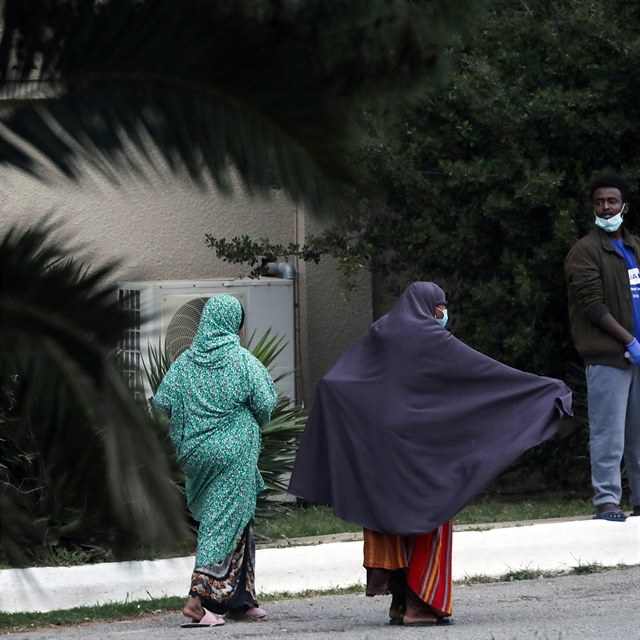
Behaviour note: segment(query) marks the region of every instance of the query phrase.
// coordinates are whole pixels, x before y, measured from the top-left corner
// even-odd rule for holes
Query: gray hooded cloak
[[[289,493],[315,503],[331,505],[338,517],[378,532],[403,535],[425,534],[452,518],[522,453],[555,435],[562,417],[571,414],[571,392],[562,381],[517,370],[496,361],[464,344],[435,320],[435,305],[446,302],[443,290],[431,282],[415,282],[405,290],[392,310],[373,324],[366,334],[347,350],[318,385],[315,401],[304,432],[289,486]]]

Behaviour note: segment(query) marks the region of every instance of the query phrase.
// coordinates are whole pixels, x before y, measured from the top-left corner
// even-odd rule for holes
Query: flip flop
[[[624,522],[627,517],[623,511],[618,509],[616,510],[604,511],[593,516],[593,519],[600,520],[604,520],[614,522]]]
[[[419,621],[408,623],[401,621],[399,623],[395,622],[392,624],[401,624],[407,627],[418,627],[435,626],[450,625],[455,623],[452,618],[448,616],[443,616],[445,617],[440,617],[435,620],[423,621]]]
[[[211,612],[204,608],[205,613],[202,619],[198,622],[194,622],[182,623],[180,626],[183,628],[188,628],[209,627],[220,626],[225,624],[225,620],[220,616]]]

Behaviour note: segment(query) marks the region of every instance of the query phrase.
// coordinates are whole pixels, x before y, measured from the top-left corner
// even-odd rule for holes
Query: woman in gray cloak
[[[288,491],[312,503],[331,505],[337,516],[364,527],[364,565],[367,569],[367,595],[393,594],[389,615],[393,624],[420,625],[449,623],[452,609],[451,548],[451,518],[482,491],[498,474],[528,449],[550,438],[557,430],[562,417],[571,414],[571,393],[563,382],[512,369],[472,349],[444,329],[447,311],[444,291],[432,282],[414,282],[404,291],[391,311],[373,324],[366,334],[346,351],[318,385],[315,400],[298,452]]]
[[[170,437],[175,448],[178,463],[186,478],[186,495],[189,509],[199,525],[195,566],[188,598],[182,613],[192,621],[181,626],[214,626],[225,624],[221,614],[227,613],[248,618],[265,617],[255,598],[254,577],[255,548],[252,527],[257,495],[265,488],[257,466],[261,443],[261,426],[268,422],[276,401],[276,391],[268,371],[250,352],[240,346],[238,332],[244,320],[244,312],[240,303],[234,296],[220,295],[207,300],[193,344],[173,364],[161,383],[153,400],[154,405],[168,415],[171,421]]]

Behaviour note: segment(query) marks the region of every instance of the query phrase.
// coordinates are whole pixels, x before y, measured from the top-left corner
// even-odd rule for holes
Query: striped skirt
[[[452,523],[447,521],[435,530],[426,534],[414,536],[403,536],[379,533],[364,528],[364,566],[367,570],[367,595],[387,594],[393,592],[394,573],[402,569],[408,587],[424,602],[441,615],[450,616],[452,611],[452,575],[451,571],[452,549]]]

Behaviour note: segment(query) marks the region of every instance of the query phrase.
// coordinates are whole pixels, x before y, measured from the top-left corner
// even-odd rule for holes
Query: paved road
[[[448,640],[585,640],[624,638],[637,638],[640,625],[640,567],[632,567],[593,574],[501,583],[468,585],[456,587],[454,595],[454,625],[447,627],[414,629],[385,625],[389,597],[367,598],[363,595],[324,596],[268,603],[269,616],[267,620],[253,623],[229,622],[222,628],[180,629],[182,618],[179,614],[163,614],[139,620],[61,628],[11,634],[8,640],[180,640],[203,638],[265,640],[371,640],[441,638]]]

